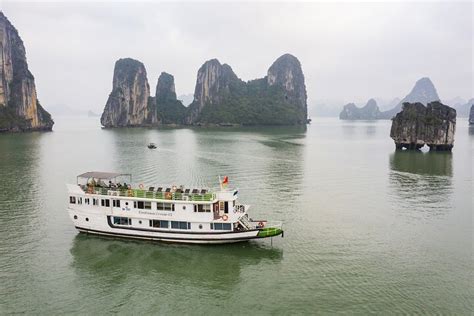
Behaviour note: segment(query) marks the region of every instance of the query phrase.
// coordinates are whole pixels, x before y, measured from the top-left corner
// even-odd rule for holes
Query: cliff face
[[[21,39],[17,31],[4,15],[0,11],[0,131],[51,130],[54,123],[49,113],[42,108],[37,98],[34,77],[28,69],[25,48]]]
[[[418,149],[422,147],[426,144],[433,150],[437,151],[444,150],[451,150],[454,143],[454,139],[456,120],[456,110],[439,102],[430,102],[426,107],[421,103],[404,103],[402,111],[393,118],[390,136],[395,142],[397,149],[407,148],[408,149]]]
[[[205,105],[216,105],[223,101],[225,97],[231,93],[231,87],[232,83],[235,87],[244,85],[246,84],[237,77],[230,66],[226,64],[222,64],[216,59],[211,59],[203,64],[198,71],[194,95],[194,100],[191,104],[186,119],[186,124],[194,124],[198,119],[198,117]]]
[[[411,103],[418,102],[426,105],[431,102],[440,100],[438,94],[434,85],[430,79],[425,77],[418,80],[413,88],[407,96],[401,100],[399,104],[392,109],[387,111],[382,112],[379,116],[380,119],[389,119],[393,118],[396,114],[400,112],[404,103]]]
[[[342,120],[373,120],[378,118],[381,113],[377,104],[374,99],[369,99],[366,105],[362,108],[358,108],[354,103],[350,103],[344,106],[342,111],[338,117]]]
[[[110,94],[101,117],[101,124],[106,127],[140,126],[146,124],[148,118],[148,103],[150,95],[150,90],[144,65],[139,61],[129,58],[119,60],[115,63],[112,92]]]
[[[474,125],[474,104],[473,104],[470,109],[469,120],[469,124]]]
[[[297,58],[289,54],[284,54],[275,61],[268,70],[267,75],[267,83],[271,86],[279,86],[285,91],[285,98],[288,102],[296,105],[299,110],[301,124],[306,123],[307,117],[307,96],[305,82],[300,62]]]
[[[249,125],[283,125],[306,124],[307,120],[307,100],[304,76],[298,59],[292,55],[286,54],[276,60],[268,70],[266,77],[246,82],[239,79],[228,65],[222,64],[216,59],[209,60],[199,69],[197,77],[193,103],[189,107],[185,122],[188,124],[210,124],[227,123]]]
[[[175,88],[174,78],[172,75],[165,72],[162,72],[158,80],[156,90],[154,101],[156,104],[156,118],[152,123],[173,124],[184,124],[184,120],[185,116],[186,108],[181,101],[177,100]]]

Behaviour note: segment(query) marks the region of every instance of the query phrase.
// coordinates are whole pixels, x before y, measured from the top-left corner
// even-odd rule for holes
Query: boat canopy
[[[125,176],[130,178],[129,182],[131,182],[131,174],[123,173],[104,172],[90,171],[92,172],[87,172],[77,176],[77,180],[79,184],[79,179],[92,179],[90,178],[101,180],[113,180],[115,181],[117,177],[121,177]]]

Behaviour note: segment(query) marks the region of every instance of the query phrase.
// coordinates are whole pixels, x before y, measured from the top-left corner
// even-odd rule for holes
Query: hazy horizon
[[[214,58],[231,66],[238,77],[245,81],[263,77],[276,58],[285,53],[291,53],[301,61],[306,81],[309,105],[316,100],[331,100],[363,104],[370,98],[392,99],[396,97],[403,98],[421,77],[430,77],[443,101],[459,97],[467,100],[473,97],[473,50],[472,3],[293,3],[154,3],[37,2],[33,3],[2,1],[1,10],[17,29],[25,45],[29,68],[35,77],[38,97],[45,108],[63,105],[76,109],[102,111],[111,90],[114,63],[118,58],[130,57],[140,60],[146,67],[151,91],[153,96],[158,75],[163,71],[174,74],[177,95],[193,93],[197,70],[207,60]]]

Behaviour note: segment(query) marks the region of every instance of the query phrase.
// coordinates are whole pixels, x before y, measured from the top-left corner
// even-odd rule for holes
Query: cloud
[[[429,76],[435,84],[441,97],[445,99],[457,96],[470,98],[474,89],[473,82],[472,48],[473,36],[471,3],[257,3],[244,2],[236,3],[72,2],[16,2],[4,1],[1,8],[18,30],[25,43],[30,68],[36,78],[38,94],[43,104],[66,104],[72,107],[101,111],[111,90],[114,61],[122,56],[140,59],[146,66],[152,92],[161,70],[174,74],[178,94],[193,93],[197,69],[208,59],[215,58],[232,66],[237,75],[246,80],[264,76],[269,66],[279,55],[288,52],[297,56],[302,63],[310,99],[334,99],[350,101],[362,101],[374,96],[403,97],[420,77]]]

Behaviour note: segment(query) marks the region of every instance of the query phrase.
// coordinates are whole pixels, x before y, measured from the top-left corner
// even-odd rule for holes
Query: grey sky
[[[298,57],[302,64],[306,80],[309,99],[340,100],[362,102],[371,97],[403,97],[420,77],[428,76],[432,79],[442,100],[460,96],[466,99],[473,96],[473,6],[471,2],[455,3],[285,3],[196,3],[70,2],[24,2],[2,1],[1,6],[4,13],[16,27],[25,43],[30,69],[35,76],[39,99],[45,106],[63,104],[73,107],[101,111],[111,90],[114,61],[122,57],[136,58],[145,64],[152,93],[161,70],[174,74],[178,94],[193,93],[197,70],[205,60],[215,58],[229,64],[240,78],[248,80],[264,76],[271,63],[282,54],[288,52]]]

